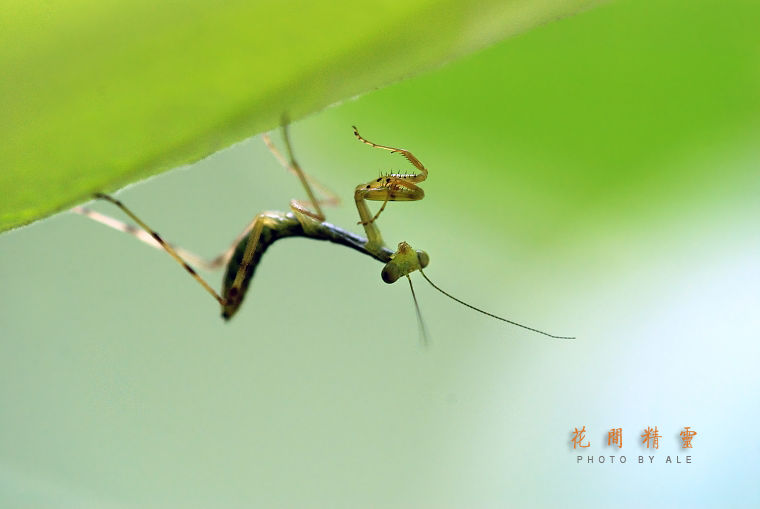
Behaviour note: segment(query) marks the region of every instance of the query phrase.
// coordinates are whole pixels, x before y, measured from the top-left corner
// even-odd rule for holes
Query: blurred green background
[[[743,433],[758,417],[760,243],[758,239],[760,142],[760,6],[755,2],[637,1],[615,3],[538,29],[420,77],[366,95],[293,125],[292,138],[300,165],[346,199],[340,208],[327,211],[329,221],[359,231],[350,192],[382,171],[408,169],[401,158],[361,145],[351,135],[353,124],[371,141],[410,149],[430,170],[423,202],[390,204],[378,223],[389,245],[404,240],[432,255],[428,276],[449,292],[487,310],[552,333],[579,336],[576,341],[553,341],[494,321],[451,302],[416,277],[416,291],[434,344],[421,350],[409,288],[381,283],[379,263],[343,248],[301,239],[279,241],[264,258],[243,309],[229,324],[222,323],[215,303],[166,255],[82,217],[67,213],[0,237],[0,498],[5,506],[453,506],[750,506],[760,503],[756,487],[758,438]],[[256,137],[193,165],[132,187],[117,195],[166,238],[207,257],[217,254],[259,210],[285,210],[290,199],[304,194]],[[685,459],[678,434],[687,425],[696,431],[691,464],[665,464],[665,457]],[[572,429],[585,425],[591,445],[580,464],[570,442]],[[663,436],[656,454],[643,448],[639,435],[655,424]],[[623,455],[627,463],[587,464],[585,456]],[[623,449],[607,448],[606,433],[623,427]],[[637,463],[638,455],[655,455],[652,465]],[[117,210],[99,203],[96,209],[120,217]]]

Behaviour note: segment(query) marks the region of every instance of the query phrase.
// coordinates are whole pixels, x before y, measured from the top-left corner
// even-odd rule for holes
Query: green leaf
[[[499,39],[596,4],[599,0],[519,0],[510,2],[442,0],[388,1],[371,4],[346,1],[322,2],[139,2],[82,0],[56,3],[23,0],[0,5],[0,188],[0,231],[22,225],[89,199],[94,191],[110,191],[167,169],[195,161],[236,142],[277,126],[283,113],[295,120],[358,94],[392,83],[483,47]]]

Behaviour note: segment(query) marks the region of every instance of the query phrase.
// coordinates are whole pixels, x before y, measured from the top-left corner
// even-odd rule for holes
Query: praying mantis
[[[407,242],[400,242],[395,252],[387,248],[376,222],[389,202],[422,200],[425,195],[419,184],[425,181],[429,170],[408,150],[373,143],[361,136],[357,128],[353,126],[354,136],[361,142],[371,147],[402,155],[416,169],[416,173],[389,173],[357,186],[354,193],[355,202],[366,239],[327,222],[322,206],[338,205],[339,198],[302,169],[295,159],[288,132],[287,122],[283,120],[282,133],[287,157],[280,152],[266,133],[262,137],[270,151],[283,167],[298,178],[306,191],[308,201],[291,199],[289,212],[269,211],[257,214],[254,218],[223,253],[209,261],[166,241],[118,199],[106,194],[96,193],[95,198],[107,201],[118,207],[140,227],[125,223],[82,206],[74,207],[72,211],[129,234],[154,247],[165,251],[195,279],[221,306],[221,317],[229,321],[239,310],[260,260],[267,248],[279,239],[296,236],[325,241],[351,248],[384,263],[381,273],[383,281],[390,284],[404,277],[408,279],[414,301],[421,334],[426,343],[427,337],[410,275],[417,271],[437,290],[457,302],[483,314],[542,335],[558,339],[576,339],[572,337],[552,335],[484,311],[449,294],[434,284],[423,271],[430,264],[427,252],[413,249]],[[193,265],[210,271],[227,265],[221,292],[217,293],[195,269]],[[381,206],[373,216],[367,201],[381,201]]]

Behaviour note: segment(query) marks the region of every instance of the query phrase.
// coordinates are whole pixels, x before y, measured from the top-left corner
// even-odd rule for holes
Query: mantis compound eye
[[[426,252],[421,250],[416,251],[420,266],[423,269],[427,267],[429,263],[429,256]]]
[[[398,265],[392,261],[387,263],[384,267],[381,272],[381,276],[384,282],[388,284],[391,284],[397,281],[401,276],[401,271]]]

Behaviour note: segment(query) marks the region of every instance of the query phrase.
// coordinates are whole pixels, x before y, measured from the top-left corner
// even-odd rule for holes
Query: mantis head
[[[426,252],[419,250],[414,250],[407,242],[401,242],[398,246],[398,250],[393,254],[390,261],[383,268],[381,274],[383,281],[389,284],[393,283],[403,276],[408,276],[412,271],[424,269],[429,265],[429,256]]]
[[[390,284],[395,282],[401,277],[406,276],[409,282],[413,297],[417,314],[420,336],[423,346],[428,345],[428,334],[421,314],[412,283],[409,274],[416,270],[423,271],[421,270],[429,265],[429,257],[426,252],[419,250],[414,250],[407,242],[401,242],[398,246],[398,250],[391,256],[391,260],[385,265],[381,272],[381,276],[384,282]]]

